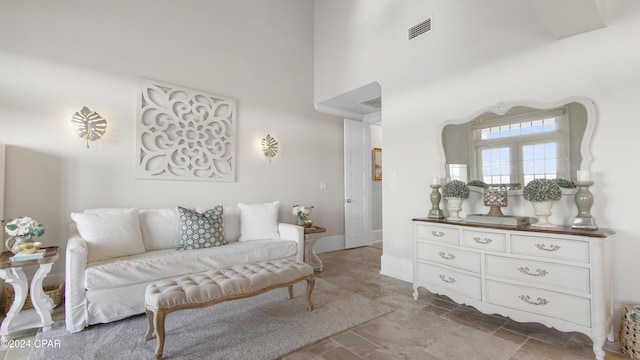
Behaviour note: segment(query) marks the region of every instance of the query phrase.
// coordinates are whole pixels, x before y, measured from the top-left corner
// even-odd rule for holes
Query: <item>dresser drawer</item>
[[[486,260],[486,275],[492,277],[500,278],[530,283],[544,287],[552,287],[558,289],[580,292],[586,294],[590,294],[590,273],[588,268],[579,267],[539,261],[535,261],[513,258],[508,258],[499,256],[487,255]]]
[[[416,259],[426,260],[443,264],[470,271],[480,273],[480,253],[447,246],[421,242],[416,243]]]
[[[502,233],[462,230],[462,239],[461,243],[463,246],[485,250],[502,252],[506,252],[506,234]]]
[[[511,240],[511,249],[512,253],[547,257],[552,258],[589,263],[589,241],[584,241],[534,236],[516,235],[512,235]]]
[[[416,277],[415,282],[435,285],[450,291],[455,292],[470,298],[481,300],[481,281],[479,276],[474,276],[450,269],[425,263],[417,262],[414,276]]]
[[[584,326],[591,327],[590,312],[590,300],[586,298],[530,287],[507,284],[495,281],[486,281],[486,301],[493,304],[519,310],[565,320],[571,322]],[[533,316],[530,321],[536,321]]]
[[[419,223],[415,223],[415,237],[418,239],[423,239],[441,242],[450,244],[459,245],[458,230],[452,228],[441,226]]]

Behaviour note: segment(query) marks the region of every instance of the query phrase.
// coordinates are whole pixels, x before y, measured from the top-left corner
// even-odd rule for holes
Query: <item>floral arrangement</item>
[[[446,198],[450,197],[459,198],[468,198],[469,194],[469,187],[463,181],[457,180],[453,180],[443,185],[442,189],[443,195]]]
[[[486,187],[484,186],[487,185],[484,181],[478,180],[473,180],[467,183],[468,186],[482,187]]]
[[[576,184],[572,181],[560,178],[554,180],[561,188],[576,188]]]
[[[554,200],[552,201],[560,200],[562,194],[562,190],[558,184],[555,180],[545,179],[534,179],[527,184],[523,189],[523,195],[525,200],[537,202],[547,201]]]
[[[292,211],[292,212],[298,219],[305,220],[310,213],[314,206],[313,206],[294,205]]]
[[[36,221],[30,217],[20,217],[22,218],[17,218],[10,221],[5,225],[5,231],[9,236],[14,237],[19,237],[25,239],[29,239],[33,236],[38,237],[44,235],[44,229],[42,224]]]

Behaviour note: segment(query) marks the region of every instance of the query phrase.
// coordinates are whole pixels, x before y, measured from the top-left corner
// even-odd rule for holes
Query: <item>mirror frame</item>
[[[584,106],[587,117],[585,130],[581,141],[580,148],[581,162],[578,168],[582,170],[590,170],[590,166],[593,159],[591,151],[591,145],[596,126],[598,119],[598,113],[594,101],[587,97],[583,96],[575,96],[552,102],[544,103],[526,100],[501,102],[481,109],[467,117],[459,119],[448,120],[442,123],[437,131],[439,152],[441,161],[440,170],[443,179],[446,179],[447,174],[446,165],[446,155],[444,150],[443,131],[447,125],[458,125],[472,122],[481,115],[488,113],[493,113],[499,115],[504,115],[511,109],[518,106],[527,107],[538,110],[548,110],[564,106],[570,103],[578,103]]]

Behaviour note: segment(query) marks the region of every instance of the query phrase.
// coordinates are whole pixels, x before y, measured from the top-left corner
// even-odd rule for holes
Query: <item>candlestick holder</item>
[[[428,218],[435,218],[440,219],[445,218],[443,211],[439,207],[440,202],[442,197],[439,191],[441,185],[437,184],[433,184],[429,186],[433,189],[430,195],[430,199],[432,203],[432,207],[429,211]]]
[[[595,220],[590,213],[594,200],[593,194],[590,192],[589,187],[595,183],[592,181],[577,181],[576,183],[578,190],[575,196],[575,200],[578,211],[578,215],[574,218],[572,228],[586,230],[597,230],[598,228]]]

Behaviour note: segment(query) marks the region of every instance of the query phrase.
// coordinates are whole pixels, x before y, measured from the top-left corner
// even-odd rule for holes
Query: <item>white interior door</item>
[[[372,174],[370,138],[369,124],[358,121],[344,119],[344,146],[345,200],[345,248],[350,248],[371,245],[371,181]]]

